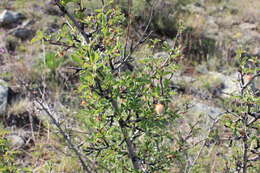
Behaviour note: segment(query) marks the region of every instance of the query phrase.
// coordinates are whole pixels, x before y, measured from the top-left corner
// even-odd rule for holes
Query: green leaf
[[[84,62],[80,56],[78,55],[74,55],[76,54],[72,55],[71,56],[72,60],[77,63],[80,64],[82,64]]]
[[[61,2],[60,0],[61,4],[65,6],[67,3],[72,2],[76,2],[76,0],[61,0]]]
[[[34,43],[43,39],[44,37],[44,35],[42,31],[37,31],[36,35],[31,41],[31,43]]]
[[[55,71],[60,65],[64,60],[62,57],[58,57],[54,52],[50,52],[46,53],[45,59],[45,63],[47,67],[53,71]]]

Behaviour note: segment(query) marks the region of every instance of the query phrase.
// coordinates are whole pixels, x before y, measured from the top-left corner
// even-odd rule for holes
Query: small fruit
[[[82,105],[84,105],[88,103],[86,101],[82,101],[81,104]]]
[[[160,103],[159,103],[155,105],[155,110],[157,114],[161,114],[164,113],[164,105]]]
[[[249,82],[250,81],[253,79],[253,75],[251,74],[249,74],[245,76],[247,81]]]

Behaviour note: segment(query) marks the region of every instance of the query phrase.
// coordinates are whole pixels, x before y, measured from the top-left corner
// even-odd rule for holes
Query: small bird
[[[159,103],[155,105],[155,110],[157,114],[163,114],[164,112],[164,105],[160,103]]]

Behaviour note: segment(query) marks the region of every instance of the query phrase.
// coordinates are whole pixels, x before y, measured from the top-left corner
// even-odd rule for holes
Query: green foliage
[[[175,63],[175,58],[182,56],[181,47],[170,48],[166,43],[162,43],[159,39],[148,39],[149,48],[154,52],[160,46],[169,56],[157,58],[150,55],[140,58],[132,57],[137,48],[144,40],[135,43],[130,37],[127,26],[128,22],[123,12],[111,2],[106,4],[100,9],[96,9],[93,14],[86,16],[81,10],[81,5],[76,5],[70,10],[76,19],[63,26],[59,32],[46,36],[38,33],[39,38],[51,43],[65,47],[62,52],[76,63],[80,73],[81,86],[79,90],[82,95],[82,109],[77,117],[87,134],[83,137],[84,143],[81,147],[86,159],[95,161],[94,168],[98,172],[170,172],[173,167],[179,167],[198,172],[210,172],[212,167],[208,166],[211,161],[204,162],[208,159],[210,153],[205,146],[210,146],[210,142],[216,143],[221,137],[220,129],[215,129],[215,123],[210,128],[203,144],[190,145],[188,140],[198,134],[200,129],[190,123],[188,136],[184,137],[180,134],[173,135],[171,129],[178,116],[178,108],[175,112],[169,107],[174,94],[170,87],[170,77],[179,68]],[[230,111],[225,114],[222,122],[232,133],[232,147],[228,148],[232,154],[231,160],[222,159],[219,163],[226,163],[231,170],[245,169],[256,170],[253,166],[248,169],[247,162],[251,156],[246,149],[258,143],[255,127],[255,122],[248,124],[252,113],[259,109],[259,100],[248,86],[241,89],[241,95],[233,96],[232,105],[225,104]],[[56,53],[47,53],[45,62],[47,67],[54,71],[62,64]],[[247,68],[249,59],[242,59],[240,70],[242,78],[246,74],[257,73],[257,69]],[[221,82],[217,79],[212,82],[208,81],[200,86],[209,89],[213,86],[218,86]],[[204,43],[205,49],[210,50],[214,43],[209,40]],[[185,42],[190,40],[189,32],[185,35],[177,33],[183,37]],[[201,47],[197,47],[192,54],[200,53]],[[76,2],[67,0],[60,4],[64,5]],[[222,149],[223,155],[227,154],[227,149]],[[185,43],[177,42],[177,47]],[[92,162],[87,162],[88,166],[92,167]],[[128,45],[130,41],[134,42],[133,46]],[[242,87],[247,84],[242,81]],[[86,26],[82,33],[82,26]],[[186,161],[191,159],[192,162]],[[66,15],[71,19],[70,15]],[[79,22],[80,26],[75,22]]]
[[[158,84],[154,86],[154,81],[160,79],[172,71],[173,66],[168,66],[161,70],[160,67],[164,60],[159,60],[148,57],[140,62],[146,63],[146,67],[137,71],[131,72],[127,71],[116,75],[110,66],[106,65],[111,61],[117,60],[119,56],[124,56],[124,45],[119,37],[123,35],[123,30],[118,26],[123,22],[124,18],[118,10],[109,10],[101,12],[91,20],[99,21],[98,25],[102,26],[102,32],[95,36],[102,39],[105,51],[103,52],[93,50],[97,43],[92,42],[92,46],[85,46],[86,52],[90,57],[80,65],[85,69],[81,75],[82,86],[81,87],[87,107],[80,116],[85,123],[85,125],[91,133],[88,137],[88,145],[85,150],[99,160],[99,164],[112,170],[127,169],[132,170],[130,160],[127,153],[128,148],[124,141],[127,138],[131,139],[136,147],[137,157],[144,163],[152,165],[147,168],[151,171],[159,170],[163,171],[169,169],[170,161],[166,156],[170,154],[169,146],[171,139],[168,131],[166,130],[167,124],[176,118],[176,115],[167,108],[172,94],[169,88],[169,80],[163,80],[162,87]],[[157,115],[154,111],[154,100],[162,102],[166,107],[166,112],[161,115]],[[176,50],[173,50],[172,60],[176,55]],[[123,127],[121,122],[125,122]],[[92,23],[90,19],[89,24]]]
[[[56,72],[55,71],[62,63],[64,63],[64,59],[63,57],[59,57],[56,53],[52,52],[47,52],[49,53],[46,53],[45,59],[45,63],[48,69],[49,68],[52,72]]]
[[[231,100],[225,100],[225,106],[227,106],[229,111],[224,117],[222,121],[224,125],[232,134],[230,138],[231,139],[230,146],[232,150],[232,155],[233,159],[227,162],[232,170],[243,170],[243,172],[259,172],[259,160],[252,159],[256,157],[256,151],[259,146],[259,140],[258,136],[259,130],[259,111],[260,105],[259,96],[257,96],[257,91],[254,87],[255,78],[260,75],[258,66],[260,62],[258,58],[249,56],[245,56],[245,52],[241,50],[238,50],[237,59],[240,63],[239,70],[240,75],[239,79],[241,87],[239,95],[232,96]]]
[[[77,15],[87,28],[91,35],[90,41],[86,43],[84,39],[78,32],[77,28],[71,28],[64,26],[59,33],[48,38],[61,40],[76,47],[67,52],[82,70],[80,75],[81,81],[80,91],[84,102],[82,110],[78,117],[84,125],[85,130],[89,133],[85,137],[86,144],[84,145],[84,149],[86,156],[97,162],[96,169],[102,171],[108,170],[113,172],[120,170],[124,172],[142,172],[146,171],[153,172],[168,172],[171,167],[173,158],[178,159],[178,152],[171,149],[171,143],[173,139],[170,133],[170,125],[177,117],[177,113],[170,110],[169,106],[173,93],[170,88],[170,81],[169,76],[176,71],[177,67],[174,63],[174,59],[182,55],[179,48],[171,48],[164,42],[163,49],[169,54],[169,58],[155,58],[151,56],[140,59],[134,59],[131,55],[133,50],[126,49],[126,43],[124,39],[127,33],[125,29],[126,18],[119,8],[112,8],[111,4],[108,4],[101,9],[97,9],[95,15],[87,16]],[[51,61],[47,64],[50,69],[55,69],[60,63],[55,61],[55,53],[46,55],[46,62]],[[158,41],[154,40],[149,41],[151,48],[158,46]],[[133,69],[123,67],[134,63],[143,68],[136,67]],[[162,110],[158,111],[156,106],[160,106]]]
[[[8,132],[0,128],[0,156],[1,154],[0,161],[0,172],[5,173],[13,172],[17,172],[18,170],[15,164],[14,165],[15,160],[15,156],[16,152],[11,150],[11,148],[9,146],[9,142],[4,137]]]

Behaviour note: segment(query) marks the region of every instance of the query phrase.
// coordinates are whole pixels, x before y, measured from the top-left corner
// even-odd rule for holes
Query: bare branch
[[[248,159],[248,161],[256,161],[260,160],[260,155],[253,157]]]
[[[118,67],[115,70],[119,69],[124,63],[128,61],[135,50],[142,44],[151,36],[152,32],[147,33],[152,21],[154,11],[154,7],[152,6],[151,12],[150,15],[149,20],[144,31],[142,35],[135,45],[131,45],[129,52],[126,56],[125,53],[125,52],[124,53],[124,55],[120,61],[115,64],[118,64],[119,63]],[[126,45],[125,44],[125,48],[126,49]],[[129,30],[129,25],[128,28]],[[125,50],[123,51],[127,51]]]
[[[76,48],[76,46],[74,45],[67,45],[66,43],[58,41],[49,40],[45,38],[42,39],[52,45],[58,46],[62,46],[66,48],[66,50],[70,49],[71,48]]]
[[[248,123],[247,125],[249,126],[252,125],[252,124],[260,119],[260,112],[256,113],[256,112],[252,113],[249,113],[249,115],[253,117]]]
[[[207,143],[207,140],[204,140],[204,141],[196,157],[195,158],[192,162],[188,170],[187,169],[187,173],[190,173],[192,170],[193,166],[194,166],[201,155],[202,152]],[[220,114],[219,113],[218,118],[216,118],[208,130],[207,137],[205,138],[208,139],[211,132],[215,126],[226,112]]]
[[[134,147],[132,142],[128,136],[127,130],[126,130],[125,126],[125,122],[121,119],[120,121],[119,119],[119,124],[123,135],[124,137],[124,141],[126,142],[128,153],[128,155],[132,162],[133,166],[136,171],[141,170],[141,167],[140,162],[137,156],[136,155]]]
[[[74,16],[70,14],[68,10],[60,3],[60,0],[55,0],[56,5],[57,5],[62,12],[67,16],[69,17],[69,18],[73,23],[77,29],[81,34],[84,38],[87,43],[89,42],[89,35],[85,32],[84,31],[81,26],[79,22],[76,20]]]
[[[88,173],[92,173],[92,171],[90,171],[90,169],[86,162],[84,161],[83,157],[80,152],[77,148],[73,143],[68,135],[62,128],[60,124],[54,117],[54,116],[47,105],[44,104],[42,100],[36,99],[36,102],[40,105],[42,110],[44,110],[51,119],[55,125],[59,130],[59,131],[70,147],[75,153],[79,159],[84,170]],[[87,158],[86,159],[87,161],[91,163],[93,162]]]

